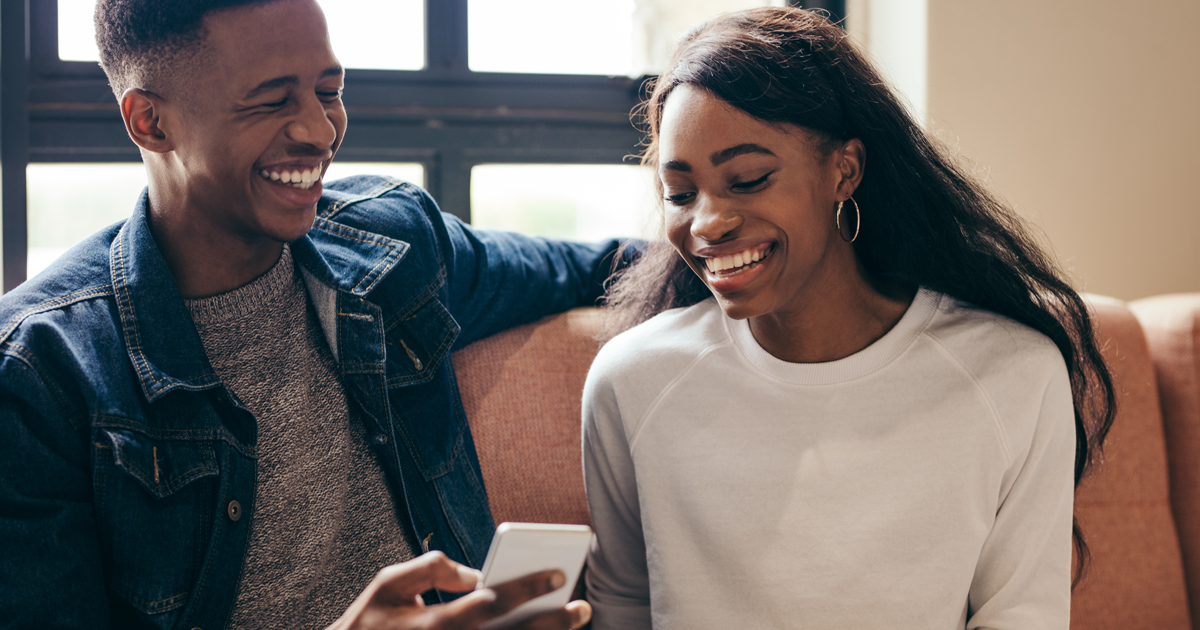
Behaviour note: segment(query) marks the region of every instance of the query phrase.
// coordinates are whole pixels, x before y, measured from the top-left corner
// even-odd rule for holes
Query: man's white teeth
[[[265,179],[276,181],[291,185],[296,188],[307,189],[320,180],[321,174],[321,167],[317,166],[312,169],[304,171],[287,171],[279,172],[263,170],[259,174]]]
[[[704,259],[706,265],[710,272],[716,273],[727,270],[739,268],[761,260],[766,255],[766,248],[759,248],[761,249],[748,250],[721,257],[716,257]]]

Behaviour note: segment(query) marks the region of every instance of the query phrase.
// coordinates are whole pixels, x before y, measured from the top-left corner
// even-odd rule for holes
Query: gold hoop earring
[[[853,234],[850,238],[846,238],[842,230],[841,219],[844,201],[838,203],[835,219],[835,224],[840,237],[847,243],[852,243],[857,239],[861,226],[861,215],[859,207],[857,203],[852,196],[848,199],[854,204],[855,214],[855,226]]]

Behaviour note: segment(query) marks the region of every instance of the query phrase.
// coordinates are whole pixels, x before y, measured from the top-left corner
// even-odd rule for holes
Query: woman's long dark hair
[[[1013,319],[1046,335],[1057,345],[1067,365],[1074,402],[1076,437],[1075,482],[1077,487],[1101,447],[1115,415],[1115,396],[1111,376],[1104,364],[1085,303],[1063,278],[1053,260],[1041,251],[1022,220],[962,169],[942,147],[929,138],[842,30],[819,14],[798,9],[764,8],[725,15],[697,27],[682,38],[667,70],[653,84],[652,96],[639,108],[650,141],[642,163],[655,167],[664,104],[674,89],[683,84],[704,88],[729,104],[763,121],[801,126],[836,145],[856,137],[866,146],[867,166],[855,194],[861,213],[862,232],[854,244],[855,254],[871,276],[910,286],[924,286]],[[666,241],[656,241],[614,282],[608,301],[616,333],[667,309],[692,305],[712,294]],[[1080,579],[1089,554],[1076,521],[1073,533],[1078,560],[1075,583]]]

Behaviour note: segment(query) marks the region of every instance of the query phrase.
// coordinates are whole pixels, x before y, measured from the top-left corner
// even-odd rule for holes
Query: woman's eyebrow
[[[740,155],[755,153],[776,156],[773,152],[766,148],[752,143],[745,143],[716,152],[709,157],[713,166],[718,166]],[[683,172],[691,172],[692,168],[687,162],[680,160],[670,160],[662,163],[659,170],[664,171],[669,170]]]
[[[775,154],[768,149],[759,145],[751,143],[743,143],[712,154],[710,160],[713,166],[718,166],[740,155],[755,153],[759,153],[774,156]]]

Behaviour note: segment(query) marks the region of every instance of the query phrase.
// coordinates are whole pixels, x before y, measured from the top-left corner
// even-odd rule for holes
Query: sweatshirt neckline
[[[281,298],[294,283],[296,274],[289,246],[284,244],[279,259],[266,273],[245,285],[222,294],[204,298],[184,300],[197,326],[209,326],[226,322],[246,316],[273,305]]]
[[[940,305],[942,294],[921,287],[906,311],[896,325],[882,337],[867,347],[849,356],[834,361],[819,363],[795,363],[784,361],[770,354],[754,339],[748,320],[735,320],[725,317],[726,328],[733,343],[747,361],[764,374],[782,382],[800,385],[826,385],[850,381],[870,374],[884,367],[900,356],[926,329]]]

